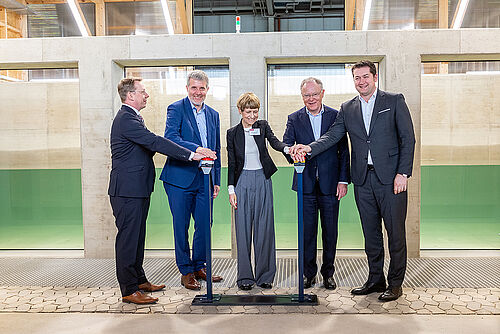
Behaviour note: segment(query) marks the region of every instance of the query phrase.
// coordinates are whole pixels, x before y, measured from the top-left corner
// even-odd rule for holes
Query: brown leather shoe
[[[158,302],[158,298],[155,298],[147,295],[140,291],[137,291],[132,294],[127,296],[123,296],[122,298],[122,302],[128,303],[141,304],[153,304],[157,302]]]
[[[193,273],[189,273],[189,274],[181,276],[181,283],[185,288],[193,290],[199,290],[201,289],[201,285],[200,284],[196,279],[194,274]]]
[[[206,268],[202,268],[194,273],[196,279],[201,279],[206,281],[207,276],[206,273]],[[220,276],[213,275],[212,278],[212,282],[219,282],[223,280],[224,279]]]
[[[164,284],[159,285],[155,285],[149,282],[144,282],[146,283],[143,283],[138,286],[140,290],[142,290],[148,292],[153,292],[162,290],[166,287],[165,286]]]

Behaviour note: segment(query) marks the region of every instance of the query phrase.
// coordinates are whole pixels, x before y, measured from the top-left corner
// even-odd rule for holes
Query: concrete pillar
[[[263,35],[247,34],[234,34],[236,35],[214,36],[214,54],[227,54],[227,45],[231,45],[231,56],[229,64],[230,86],[230,122],[231,126],[238,124],[241,118],[236,105],[238,97],[245,92],[251,91],[257,95],[261,101],[261,107],[259,113],[259,118],[263,119],[267,119],[267,96],[266,91],[267,71],[267,67],[264,56],[267,47],[274,49],[276,44],[271,42],[274,38],[271,36],[263,38]],[[232,209],[231,218],[231,256],[236,259],[236,241],[234,225],[234,213]],[[225,132],[220,135],[225,136]]]
[[[116,230],[107,192],[111,162],[109,134],[113,118],[120,105],[117,92],[117,84],[123,76],[123,69],[112,60],[128,57],[128,39],[122,39],[110,40],[102,39],[100,40],[83,40],[86,45],[79,62],[80,88],[81,145],[82,165],[81,173],[82,185],[82,207],[84,230],[84,253],[87,258],[109,258],[114,257],[114,241],[116,234]]]

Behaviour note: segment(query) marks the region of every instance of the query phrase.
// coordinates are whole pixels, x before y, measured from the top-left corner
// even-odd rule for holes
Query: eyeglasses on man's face
[[[321,92],[316,92],[318,93],[308,94],[302,94],[303,97],[307,99],[310,98],[318,98],[321,94]]]

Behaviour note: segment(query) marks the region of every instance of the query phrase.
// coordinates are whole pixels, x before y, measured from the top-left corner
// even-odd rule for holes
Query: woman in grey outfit
[[[288,153],[288,147],[276,138],[266,120],[257,120],[260,103],[258,97],[252,93],[245,93],[240,96],[237,102],[237,106],[242,118],[241,123],[227,130],[228,170],[228,181],[229,201],[235,212],[235,223],[238,258],[238,270],[237,283],[239,288],[243,290],[250,290],[255,283],[260,287],[268,289],[272,287],[276,269],[273,196],[271,176],[276,172],[277,168],[271,158],[266,146],[266,139],[275,151]],[[255,269],[251,264],[251,255],[252,233],[255,258]]]

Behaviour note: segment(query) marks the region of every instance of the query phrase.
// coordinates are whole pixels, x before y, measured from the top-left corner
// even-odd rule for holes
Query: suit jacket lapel
[[[145,127],[144,119],[135,112],[134,110],[127,106],[124,105],[123,104],[121,109],[122,111],[131,113],[136,119],[140,121],[143,126]]]
[[[359,124],[362,129],[362,130],[366,137],[368,136],[368,134],[366,130],[363,118],[361,105],[361,101],[359,100],[359,96],[357,96],[353,102],[354,112],[355,123]]]
[[[215,148],[215,144],[214,139],[215,135],[215,131],[211,131],[214,127],[214,123],[213,116],[212,112],[206,104],[205,106],[206,125],[207,129],[207,144],[209,148]]]
[[[382,106],[385,105],[385,95],[383,91],[379,90],[378,90],[374,106],[370,124],[370,134],[373,131],[375,122],[376,122],[378,115],[378,111],[381,110]]]
[[[320,136],[327,132],[331,123],[331,119],[333,118],[333,114],[334,114],[332,111],[328,110],[324,107],[324,112],[322,116]]]
[[[191,125],[195,132],[196,136],[198,140],[198,144],[202,145],[201,137],[197,124],[196,120],[194,116],[193,111],[191,107],[191,104],[187,96],[184,100],[184,111],[186,114],[188,120],[190,121]]]
[[[265,140],[264,127],[263,127],[261,122],[260,121],[256,121],[252,126],[252,128],[259,129],[260,133],[259,135],[252,136],[258,148],[259,152],[261,152],[265,146]]]
[[[313,130],[312,128],[310,119],[305,107],[303,109],[302,107],[299,117],[300,121],[299,124],[303,125],[303,128],[310,141],[312,142],[315,140]]]
[[[245,137],[243,127],[241,123],[241,121],[237,126],[235,132],[234,145],[236,149],[236,153],[244,162],[245,150]]]

